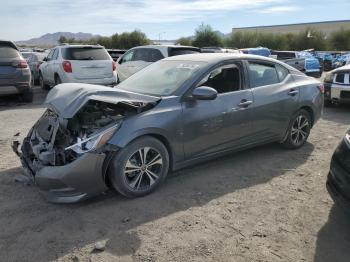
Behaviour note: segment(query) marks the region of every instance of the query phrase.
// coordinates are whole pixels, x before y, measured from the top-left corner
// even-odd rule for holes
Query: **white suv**
[[[43,89],[47,89],[51,86],[61,83],[70,83],[74,82],[105,85],[115,85],[117,81],[116,69],[116,65],[104,47],[97,45],[62,45],[51,49],[48,55],[40,66],[39,70],[40,84]]]
[[[195,47],[188,46],[166,45],[150,45],[144,46],[135,47],[129,50],[122,56],[118,58],[117,64],[118,82],[121,82],[135,73],[147,66],[153,63],[166,57],[188,54],[196,53],[200,53],[200,49]]]

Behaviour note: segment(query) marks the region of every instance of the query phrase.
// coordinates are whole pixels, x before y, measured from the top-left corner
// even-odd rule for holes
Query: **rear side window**
[[[62,56],[64,59],[71,60],[109,60],[111,59],[108,53],[104,48],[94,47],[71,47],[69,48],[63,48],[62,51]]]
[[[0,46],[0,58],[15,58],[19,57],[19,54],[17,50],[13,48],[4,46]]]
[[[200,51],[196,49],[192,48],[172,48],[170,49],[169,50],[169,56],[173,56],[189,54],[200,53]]]
[[[287,69],[280,65],[276,64],[276,68],[279,80],[281,82],[286,78],[289,73],[289,71]]]
[[[279,79],[277,71],[274,65],[261,63],[249,62],[249,74],[250,84],[252,88],[262,86],[276,84],[280,82]]]
[[[163,58],[164,58],[160,51],[156,49],[136,49],[132,60],[135,61],[136,61],[155,62]]]
[[[337,74],[335,80],[335,82],[343,84],[345,81],[345,74],[343,73],[339,73],[341,74]]]

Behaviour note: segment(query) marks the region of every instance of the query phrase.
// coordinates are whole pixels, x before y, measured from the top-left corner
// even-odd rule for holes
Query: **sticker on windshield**
[[[192,70],[196,69],[201,65],[195,64],[180,64],[176,67],[179,68],[184,69],[188,69]]]

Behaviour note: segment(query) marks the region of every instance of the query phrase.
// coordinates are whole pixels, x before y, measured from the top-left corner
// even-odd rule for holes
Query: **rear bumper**
[[[30,84],[26,82],[22,82],[24,83],[19,83],[7,85],[0,85],[0,95],[6,95],[17,94],[21,94],[25,92],[26,92],[31,89]]]
[[[61,79],[63,83],[79,83],[94,84],[99,85],[112,86],[116,85],[117,81],[117,77],[114,73],[112,77],[105,78],[91,79],[79,79],[75,78],[71,75],[65,74],[65,76]]]

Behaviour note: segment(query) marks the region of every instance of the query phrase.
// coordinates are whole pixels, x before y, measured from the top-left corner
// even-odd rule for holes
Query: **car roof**
[[[6,40],[0,40],[0,45],[5,46],[9,46],[17,50],[18,52],[19,50],[15,44],[14,43],[14,42]]]
[[[62,45],[57,46],[63,48],[64,48],[79,47],[77,48],[82,47],[93,47],[104,48],[103,46],[99,45],[91,45],[75,44],[64,44]]]
[[[142,46],[138,46],[131,49],[144,48],[154,48],[163,50],[167,50],[169,48],[187,48],[196,49],[200,49],[200,48],[192,46],[175,45],[146,45]]]

